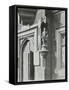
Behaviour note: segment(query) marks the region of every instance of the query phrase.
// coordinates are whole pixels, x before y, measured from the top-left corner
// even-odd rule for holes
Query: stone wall
[[[62,41],[61,40],[62,40],[62,35],[64,35],[65,34],[65,11],[60,11],[57,13],[55,14],[55,22],[56,22],[56,32],[55,32],[55,37],[56,37],[56,51],[55,51],[55,56],[56,56],[56,69],[55,69],[55,72],[56,72],[56,79],[65,79],[65,66],[62,67],[62,63],[63,61],[62,62],[63,58],[64,58],[64,64],[65,64],[65,54],[62,56],[62,53],[65,53],[65,49],[64,52],[63,51],[61,51],[61,43]],[[63,44],[65,42],[65,39],[64,39]],[[64,36],[64,38],[66,37]],[[66,47],[64,46],[64,48]],[[64,57],[62,58],[62,57]]]
[[[65,33],[65,11],[58,11],[53,13],[53,11],[52,10],[48,11],[50,10],[46,11],[47,20],[48,26],[48,32],[49,36],[48,40],[49,38],[48,43],[48,57],[46,65],[47,68],[46,73],[46,78],[49,79],[53,79],[51,80],[56,79],[60,79],[60,78],[64,79],[65,78],[64,74],[65,74],[63,69],[59,68],[61,69],[57,70],[58,67],[60,67],[61,61],[60,57],[61,59],[61,53],[59,53],[59,56],[57,52],[58,52],[58,47],[59,49],[60,47],[59,52],[61,48],[60,43],[60,42],[57,42],[58,37],[59,39],[58,41],[60,41],[61,37],[60,39],[58,35],[57,36],[57,31],[60,31],[61,28],[63,34],[64,31]],[[56,72],[58,73],[55,73]]]
[[[40,9],[38,10],[37,11],[36,16],[34,22],[34,24],[38,24],[38,22],[42,19],[40,18],[45,16],[45,10],[44,9]]]
[[[35,32],[36,37],[34,39],[34,43],[37,43],[33,46],[35,46],[34,57],[35,55],[34,60],[35,60],[34,63],[34,70],[35,68],[34,73],[35,75],[34,80],[51,80],[55,79],[64,78],[63,74],[62,76],[60,72],[64,73],[62,68],[61,70],[59,69],[58,68],[60,64],[60,59],[58,58],[60,55],[58,57],[57,49],[58,51],[58,45],[57,47],[58,42],[57,41],[58,37],[56,36],[56,32],[60,30],[61,28],[63,32],[64,29],[65,31],[64,27],[65,29],[65,13],[64,11],[60,11],[53,13],[53,12],[48,10],[48,12],[46,9],[46,11],[43,9],[39,9],[37,12],[34,22],[34,25],[39,23],[39,22],[41,18],[42,17],[46,15],[44,14],[46,14],[48,26],[48,36],[49,34],[48,43],[48,54],[46,60],[46,65],[45,63],[46,67],[47,68],[42,67],[41,64],[40,54],[39,51],[40,53],[38,46],[39,48],[38,44],[40,44],[40,36],[39,38],[40,33],[39,35],[40,30],[38,27],[38,29],[35,30],[31,29],[30,31],[30,33],[29,33],[29,29],[31,28],[26,28],[28,29],[28,32],[24,31],[28,34],[30,34],[31,33],[31,31],[35,31],[34,34]],[[25,36],[23,32],[21,35],[22,36],[18,36],[21,37]],[[19,43],[18,46],[18,51],[19,49],[19,44],[21,43],[17,42]],[[18,58],[20,57],[18,52]],[[39,31],[37,32],[36,30],[37,30]],[[37,37],[37,41],[36,39]],[[59,75],[60,73],[60,77]]]

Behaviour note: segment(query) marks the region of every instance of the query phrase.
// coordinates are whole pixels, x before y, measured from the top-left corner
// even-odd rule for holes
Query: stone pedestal
[[[39,65],[35,66],[35,79],[36,81],[41,80],[39,81],[44,80],[45,80],[46,75],[45,77],[46,73],[45,75],[46,71],[46,63],[48,52],[48,50],[44,49],[42,50],[40,50],[39,53],[39,57],[40,57],[39,61]]]
[[[40,50],[40,59],[41,65],[40,65],[42,69],[43,75],[43,80],[45,80],[45,79],[46,75],[45,77],[46,73],[45,75],[46,71],[46,64],[48,52],[49,51],[43,48],[44,49]]]
[[[40,54],[41,66],[42,67],[46,68],[46,62],[48,51],[49,50],[40,50]]]

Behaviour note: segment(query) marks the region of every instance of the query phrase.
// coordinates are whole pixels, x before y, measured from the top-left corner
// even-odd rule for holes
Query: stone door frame
[[[23,71],[22,68],[23,70],[22,66],[23,68],[22,61],[23,61],[22,58],[23,47],[25,43],[27,43],[29,41],[29,37],[33,35],[34,37],[34,44],[35,42],[34,47],[34,51],[37,51],[37,41],[38,37],[37,39],[38,34],[37,36],[38,30],[38,26],[33,27],[35,28],[30,28],[30,30],[28,30],[18,33],[18,42],[20,43],[19,48],[19,58],[17,59],[19,59],[18,63],[19,61],[19,66],[17,67],[19,67],[18,71],[19,73],[19,77],[18,75],[19,79],[18,82],[23,82]]]

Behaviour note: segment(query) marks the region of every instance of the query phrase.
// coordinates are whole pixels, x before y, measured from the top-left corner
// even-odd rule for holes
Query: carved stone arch
[[[25,47],[25,46],[27,43],[28,42],[29,42],[28,38],[24,38],[24,39],[21,44],[20,49],[20,71],[19,69],[20,72],[19,79],[20,77],[19,81],[22,82],[23,82],[23,51]]]
[[[22,52],[25,46],[25,44],[30,40],[28,38],[24,38],[23,42],[22,40],[21,48],[21,52]]]

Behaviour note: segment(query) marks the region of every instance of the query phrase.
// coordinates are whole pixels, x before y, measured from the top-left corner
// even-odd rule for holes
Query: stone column
[[[43,75],[43,80],[45,80],[45,76],[46,64],[48,52],[48,50],[40,50],[40,55],[41,67]]]
[[[56,21],[55,23],[55,18],[54,14],[52,10],[46,10],[46,14],[47,18],[48,28],[47,27],[48,31],[48,57],[46,65],[47,66],[46,73],[46,80],[53,80],[53,75],[55,77],[54,71],[55,71],[56,62],[55,51],[56,45],[55,38],[55,34],[56,28],[55,27]]]

